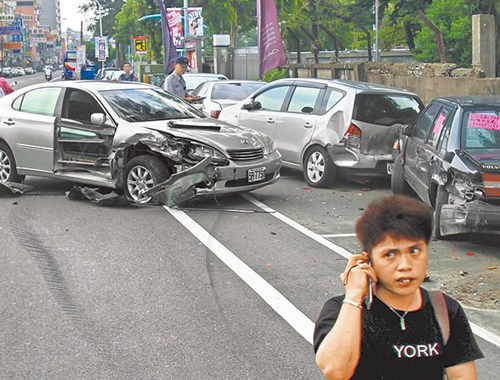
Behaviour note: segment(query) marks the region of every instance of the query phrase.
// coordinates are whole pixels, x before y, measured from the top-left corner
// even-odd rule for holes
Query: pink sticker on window
[[[471,113],[469,117],[468,127],[473,128],[491,130],[500,131],[500,116],[496,115],[489,114]]]
[[[447,114],[443,112],[438,116],[438,118],[435,123],[433,130],[433,133],[435,137],[439,136],[447,117]]]

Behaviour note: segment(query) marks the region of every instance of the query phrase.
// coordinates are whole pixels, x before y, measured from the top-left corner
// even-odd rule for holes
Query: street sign
[[[146,55],[148,51],[148,37],[146,36],[134,36],[133,38],[134,40],[135,54],[140,55]]]
[[[103,62],[106,61],[106,39],[101,37],[100,39],[99,37],[98,48],[98,60],[99,62]]]
[[[0,34],[6,35],[11,34],[20,34],[22,33],[22,29],[21,26],[15,25],[17,26],[12,26],[0,27]]]

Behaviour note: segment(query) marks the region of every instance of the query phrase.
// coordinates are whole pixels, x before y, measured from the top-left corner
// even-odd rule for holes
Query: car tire
[[[12,152],[8,145],[3,142],[0,142],[0,183],[5,182],[22,183],[25,177],[24,175],[19,175],[17,171],[16,161]]]
[[[393,171],[391,177],[391,188],[394,195],[414,196],[415,194],[413,190],[410,186],[406,180],[404,176],[404,172],[403,159],[402,154],[399,154],[396,159],[394,163]]]
[[[320,146],[316,146],[309,149],[306,153],[303,166],[304,174],[304,178],[307,184],[313,187],[326,187],[332,184],[336,177],[337,173],[337,168],[326,150]]]
[[[442,206],[448,204],[449,200],[449,194],[447,190],[442,186],[438,186],[434,202],[433,229],[433,237],[436,239],[442,239],[446,238],[441,235],[440,227],[441,225],[441,220]]]
[[[148,155],[144,155],[133,158],[126,164],[124,172],[124,192],[129,199],[137,203],[143,204],[147,203],[152,204],[161,204],[159,195],[144,198],[139,195],[139,190],[147,190],[169,178],[171,174],[165,163],[155,156]]]

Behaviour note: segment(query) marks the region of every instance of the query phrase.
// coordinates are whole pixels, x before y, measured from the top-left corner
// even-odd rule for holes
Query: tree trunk
[[[442,33],[441,32],[437,26],[430,21],[424,13],[420,10],[418,15],[421,20],[432,30],[435,35],[437,42],[439,54],[440,62],[442,63],[447,63],[445,47]]]
[[[334,33],[327,29],[322,25],[320,25],[320,27],[332,40],[335,53],[335,58],[336,62],[339,62],[340,61],[339,56],[339,45],[338,40]]]
[[[300,39],[297,35],[292,29],[288,28],[288,32],[289,34],[295,42],[297,54],[297,63],[301,63],[301,48]]]
[[[372,46],[371,35],[370,31],[366,29],[362,29],[363,31],[364,32],[365,32],[367,40],[367,47],[368,61],[371,62],[373,61],[372,50]]]
[[[407,44],[411,52],[415,50],[415,44],[414,40],[413,31],[410,23],[406,22],[404,24],[405,33],[406,33]]]

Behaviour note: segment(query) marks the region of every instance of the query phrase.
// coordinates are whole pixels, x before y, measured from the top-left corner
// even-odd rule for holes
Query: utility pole
[[[379,45],[379,0],[375,0],[375,62],[379,62],[380,60]]]
[[[103,37],[102,21],[103,13],[103,8],[101,4],[98,0],[95,0],[98,5],[99,9],[99,20],[100,34],[98,47],[101,43],[101,40]],[[104,65],[105,59],[103,60],[101,60],[101,68],[104,68]]]

